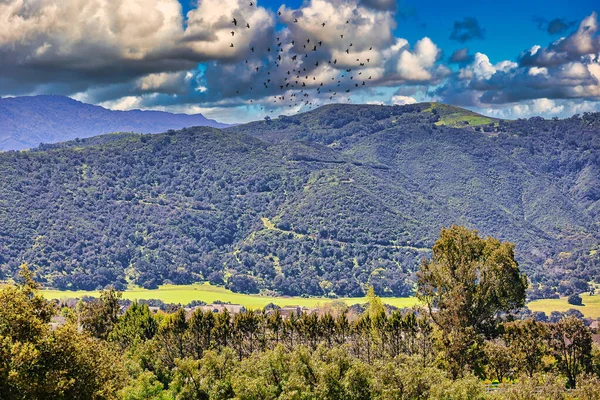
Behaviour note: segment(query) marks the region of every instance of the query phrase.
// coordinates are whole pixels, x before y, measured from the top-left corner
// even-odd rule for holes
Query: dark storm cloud
[[[464,48],[458,49],[454,51],[449,60],[450,63],[461,64],[465,64],[470,62],[473,60],[473,56],[469,54],[468,48],[466,47]]]
[[[456,41],[463,43],[471,40],[478,39],[484,39],[485,35],[485,31],[479,24],[478,20],[473,17],[466,17],[461,21],[454,21],[453,29],[449,38]]]
[[[550,21],[544,18],[538,17],[533,18],[539,29],[545,31],[550,34],[553,35],[563,34],[577,25],[577,21],[569,21],[563,18],[557,18],[550,20]]]

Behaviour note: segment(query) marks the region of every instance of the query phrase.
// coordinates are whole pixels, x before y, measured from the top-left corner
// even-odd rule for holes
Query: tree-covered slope
[[[12,274],[23,259],[36,267],[49,285],[61,288],[89,288],[131,282],[150,287],[164,282],[185,283],[202,280],[224,284],[236,291],[270,291],[292,295],[360,295],[368,282],[381,294],[408,295],[414,287],[414,271],[421,258],[427,255],[441,227],[459,223],[517,244],[517,258],[531,278],[543,284],[545,292],[584,290],[586,281],[600,278],[598,252],[600,114],[560,120],[497,121],[452,107],[429,103],[399,107],[340,105],[326,106],[309,113],[225,129],[196,128],[156,135],[108,135],[44,147],[35,151],[0,153],[0,262],[4,278]]]

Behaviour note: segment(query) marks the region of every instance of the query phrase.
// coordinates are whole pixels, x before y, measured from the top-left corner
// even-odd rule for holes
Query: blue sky
[[[83,8],[76,0],[23,2],[6,0],[0,15],[0,96],[43,94],[61,94],[115,109],[143,108],[203,114],[227,122],[241,122],[286,113],[303,112],[329,102],[403,104],[418,101],[442,101],[500,117],[515,118],[541,114],[546,117],[600,110],[600,30],[598,26],[598,1],[462,1],[324,0],[260,1],[251,7],[248,0],[89,0]],[[240,26],[231,24],[236,16]]]
[[[397,1],[398,6],[401,11],[396,19],[398,26],[394,31],[395,35],[415,42],[425,36],[429,37],[449,54],[462,46],[449,38],[454,22],[465,17],[475,17],[486,30],[485,40],[475,40],[467,45],[475,51],[484,51],[493,63],[507,59],[516,59],[521,51],[535,44],[547,44],[561,35],[552,35],[538,28],[534,18],[539,17],[549,20],[560,18],[570,21],[580,21],[595,10],[600,10],[599,2],[590,0],[550,1],[545,0],[461,1],[427,0],[429,1]],[[302,0],[286,1],[266,0],[258,2],[261,5],[275,11],[283,4],[294,9],[302,5]],[[194,1],[180,0],[185,10],[189,10]]]
[[[396,35],[414,42],[427,35],[450,53],[461,46],[448,38],[454,22],[468,16],[477,18],[486,30],[486,39],[473,42],[472,46],[474,51],[485,51],[493,62],[516,57],[520,51],[533,45],[550,42],[558,36],[538,28],[534,18],[539,17],[549,20],[560,18],[570,21],[580,21],[593,11],[599,9],[598,1],[584,0],[556,1],[539,0],[463,1],[430,0],[426,2],[420,1],[398,1],[398,7],[403,11],[397,16],[398,27],[393,31]],[[302,0],[284,1],[266,0],[258,2],[260,5],[275,11],[283,4],[294,9],[302,6]],[[180,0],[184,13],[193,8],[194,1]]]

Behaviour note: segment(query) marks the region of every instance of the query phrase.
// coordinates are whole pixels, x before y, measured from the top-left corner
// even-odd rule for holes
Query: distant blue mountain
[[[200,114],[174,114],[165,112],[136,110],[128,111],[115,111],[106,109],[102,107],[83,103],[64,96],[41,95],[41,96],[6,98],[0,99],[0,150],[18,150],[36,147],[41,143],[53,143],[70,140],[77,138],[84,138],[112,132],[158,133],[173,129],[195,126],[206,126],[218,128],[229,126],[207,118]]]

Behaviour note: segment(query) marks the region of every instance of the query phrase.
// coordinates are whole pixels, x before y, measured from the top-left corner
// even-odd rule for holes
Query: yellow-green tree
[[[481,238],[476,230],[472,230],[459,226],[441,229],[440,237],[432,248],[432,260],[423,260],[418,273],[418,298],[425,303],[434,322],[441,330],[445,359],[454,375],[460,374],[462,369],[466,367],[476,369],[480,357],[483,338],[493,336],[496,332],[501,314],[513,311],[524,305],[527,282],[526,278],[520,271],[514,256],[514,244],[505,242],[503,243],[491,237]]]
[[[84,333],[78,332],[75,326],[68,324],[53,331],[48,323],[56,311],[55,307],[41,296],[27,266],[23,264],[19,281],[15,284],[0,289],[0,399],[52,399],[57,398],[80,399],[111,399],[122,386],[124,373],[118,356],[107,343],[94,340]]]

